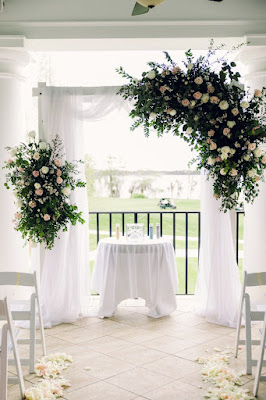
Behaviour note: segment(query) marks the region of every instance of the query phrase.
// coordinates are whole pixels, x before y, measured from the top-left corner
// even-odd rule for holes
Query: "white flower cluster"
[[[203,382],[210,382],[214,384],[216,388],[210,388],[204,396],[206,398],[213,400],[229,399],[232,400],[252,400],[255,398],[248,395],[249,391],[238,387],[244,384],[241,378],[242,374],[237,373],[233,370],[229,368],[230,357],[231,351],[228,350],[223,352],[218,348],[214,349],[217,353],[207,356],[198,358],[196,361],[199,363],[204,365],[202,371],[201,370]]]
[[[72,362],[72,357],[63,353],[57,353],[42,357],[36,365],[35,370],[37,376],[44,378],[35,385],[25,391],[25,398],[28,400],[53,400],[64,396],[64,388],[71,386],[70,382],[61,376],[63,370],[65,370]]]

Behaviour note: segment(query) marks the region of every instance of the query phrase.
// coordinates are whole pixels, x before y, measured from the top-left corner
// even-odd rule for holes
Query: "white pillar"
[[[244,235],[244,268],[249,272],[266,272],[266,171],[264,175],[265,182],[260,182],[259,186],[260,192],[253,204],[245,204]],[[266,86],[266,36],[256,36],[247,40],[252,42],[239,53],[239,60],[245,65],[245,75],[244,75],[246,87],[250,87],[250,93],[252,94],[255,88],[261,89],[261,88]],[[252,297],[254,301],[266,303],[266,290],[262,289],[252,290]],[[266,152],[266,148],[264,144],[264,149]]]
[[[0,119],[1,123],[0,144],[0,167],[4,166],[4,161],[10,158],[5,148],[7,146],[14,146],[25,140],[25,100],[24,85],[25,81],[24,74],[25,67],[29,64],[30,58],[29,54],[24,47],[24,39],[20,37],[3,37],[0,36]],[[24,247],[24,243],[19,232],[15,231],[12,222],[16,209],[14,203],[14,197],[11,189],[7,190],[4,186],[4,175],[6,170],[1,169],[0,174],[0,246],[1,250],[0,257],[0,271],[23,271],[27,272],[29,267],[28,256],[28,246]]]

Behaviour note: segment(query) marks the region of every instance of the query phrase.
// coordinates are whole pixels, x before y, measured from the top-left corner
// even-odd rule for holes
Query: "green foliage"
[[[214,196],[221,199],[221,209],[225,211],[236,206],[242,190],[247,202],[253,202],[258,193],[258,180],[263,179],[263,173],[266,166],[266,155],[260,150],[259,146],[266,136],[266,117],[261,111],[265,105],[266,88],[255,91],[252,97],[239,81],[241,77],[239,72],[235,71],[236,63],[226,61],[226,55],[217,59],[216,54],[223,46],[215,48],[212,40],[208,55],[195,59],[190,49],[185,54],[184,67],[177,65],[166,51],[164,52],[167,64],[159,64],[155,62],[147,63],[151,70],[143,72],[140,80],[128,75],[121,66],[117,72],[129,80],[129,84],[122,86],[118,93],[125,99],[134,100],[134,106],[129,115],[135,120],[131,128],[133,130],[140,126],[144,127],[144,135],[149,136],[151,130],[157,132],[158,137],[170,131],[175,135],[182,138],[192,146],[198,153],[196,160],[197,168],[206,168],[208,177],[213,177]]]
[[[67,231],[69,223],[75,226],[77,222],[83,223],[85,222],[76,205],[71,203],[69,197],[72,191],[78,187],[84,187],[85,183],[78,178],[79,173],[77,166],[80,161],[73,163],[66,161],[62,163],[62,144],[58,136],[53,140],[51,145],[43,141],[35,142],[35,132],[30,132],[30,142],[27,144],[22,143],[18,146],[14,148],[7,147],[11,157],[5,164],[3,168],[8,170],[5,176],[6,180],[5,185],[7,189],[13,188],[18,210],[15,215],[14,222],[15,229],[20,232],[25,240],[34,243],[44,243],[47,249],[51,249],[54,245],[55,238],[58,236],[60,230]]]

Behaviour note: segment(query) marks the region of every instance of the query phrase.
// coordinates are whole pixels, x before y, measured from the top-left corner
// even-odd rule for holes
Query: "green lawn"
[[[89,201],[90,212],[104,212],[111,211],[124,212],[129,211],[133,212],[150,211],[163,211],[163,234],[168,235],[173,237],[173,215],[167,211],[161,210],[157,205],[160,199],[131,199],[109,198],[90,198]],[[198,244],[198,240],[188,240],[188,249],[192,249],[196,250],[196,254],[188,258],[188,278],[187,289],[188,293],[194,293],[197,276],[198,262],[197,254]],[[176,239],[176,250],[185,250],[185,224],[186,218],[185,213],[176,214],[176,220],[175,235],[183,237],[180,239]],[[176,208],[174,211],[200,211],[200,200],[181,200],[175,200]],[[185,255],[183,251],[181,256],[176,258],[179,281],[179,293],[185,293]],[[188,214],[188,236],[194,238],[198,238],[198,214]],[[109,215],[103,214],[99,216],[99,225],[100,231],[106,231],[106,233],[100,234],[100,238],[109,237],[110,222]],[[115,226],[118,222],[122,230],[122,214],[113,214],[111,223],[114,236]],[[97,246],[97,240],[96,233],[90,233],[90,251],[95,250]],[[89,221],[90,230],[96,231],[96,215],[91,214]],[[243,224],[244,220],[243,215],[240,215],[239,226],[239,239],[243,241]],[[144,223],[145,229],[145,233],[147,233],[147,215],[143,215],[139,214],[137,222]],[[134,214],[125,214],[125,224],[134,222]],[[150,223],[160,222],[159,214],[150,214]],[[242,243],[239,243],[239,250],[242,250],[243,246]],[[242,263],[241,259],[239,265],[241,273]],[[92,260],[91,265],[93,271],[94,263]]]

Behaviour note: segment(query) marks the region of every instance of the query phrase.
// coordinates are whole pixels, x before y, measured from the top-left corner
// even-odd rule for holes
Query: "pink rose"
[[[261,90],[257,89],[255,89],[254,92],[254,96],[257,97],[261,97],[262,95],[262,94]]]
[[[172,70],[172,74],[174,74],[174,75],[181,70],[180,69],[179,67],[174,67]]]
[[[263,164],[266,164],[266,155],[264,155],[261,161],[262,161]]]
[[[37,204],[36,203],[35,201],[31,201],[30,200],[29,205],[31,208],[35,208]]]
[[[197,85],[201,85],[203,82],[203,81],[202,77],[196,77],[194,80],[194,81]]]
[[[209,138],[208,137],[206,141],[208,144],[212,143],[212,140]]]
[[[59,169],[57,169],[56,174],[57,176],[61,176],[62,175],[62,171]]]
[[[13,160],[12,159],[8,159],[7,162],[9,164],[13,163]]]
[[[232,169],[230,174],[232,175],[230,176],[237,176],[237,172],[238,173],[236,169]]]
[[[25,170],[20,166],[19,165],[18,170],[19,172],[23,172]]]
[[[255,181],[258,182],[260,180],[259,176],[256,175],[255,177]]]
[[[220,157],[216,157],[215,160],[217,162],[221,162],[222,160],[222,158]]]
[[[63,180],[60,176],[57,178],[57,183],[60,184],[64,181]]]
[[[58,167],[62,166],[61,165],[61,161],[58,159],[56,160],[55,161],[55,165]]]
[[[230,133],[230,129],[228,128],[224,128],[223,130],[223,134],[226,136]]]
[[[251,143],[248,145],[248,149],[252,151],[255,150],[256,146],[256,144],[255,143]]]
[[[50,219],[50,215],[49,214],[45,214],[43,217],[44,221],[49,221]]]
[[[210,146],[210,150],[214,150],[217,149],[217,144],[213,142],[211,142]]]
[[[16,214],[15,212],[15,218],[20,219],[21,219],[21,213],[17,212]]]
[[[208,85],[207,88],[207,92],[210,93],[214,93],[215,89],[212,85]]]
[[[208,131],[208,136],[210,137],[214,136],[215,132],[213,129],[212,129]]]
[[[39,175],[39,171],[36,171],[36,170],[32,172],[32,174],[36,179]]]
[[[182,101],[182,105],[185,107],[189,106],[190,103],[188,99],[183,99]]]
[[[197,100],[201,99],[202,95],[202,93],[198,91],[194,93],[193,96],[196,100]]]
[[[231,111],[234,116],[237,116],[239,114],[239,110],[237,108],[233,108]]]
[[[217,201],[219,198],[220,197],[216,194],[214,194],[213,196]]]
[[[213,104],[217,104],[221,101],[220,100],[217,96],[211,96],[210,98],[210,102]]]
[[[39,196],[42,196],[43,194],[43,189],[37,189],[36,191],[35,189],[35,194]]]
[[[160,89],[160,91],[162,94],[166,92],[167,89],[166,86],[161,86]]]

